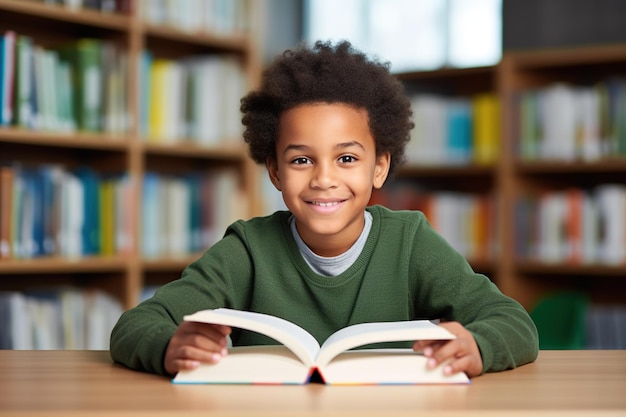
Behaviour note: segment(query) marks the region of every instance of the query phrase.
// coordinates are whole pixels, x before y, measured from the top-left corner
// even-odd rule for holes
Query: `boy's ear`
[[[280,184],[280,179],[279,179],[277,162],[275,158],[269,157],[271,158],[267,158],[266,162],[266,166],[270,179],[272,183],[278,191],[282,191]]]
[[[385,152],[377,156],[375,169],[373,183],[373,187],[376,189],[380,189],[383,185],[387,178],[390,168],[391,156],[389,152]]]

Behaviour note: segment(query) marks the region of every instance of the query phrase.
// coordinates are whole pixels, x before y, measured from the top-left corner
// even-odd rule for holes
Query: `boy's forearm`
[[[142,319],[142,311],[135,309],[126,312],[120,319],[111,333],[110,353],[113,360],[132,369],[146,371],[166,375],[163,363],[164,354],[170,339],[176,328],[175,323],[162,320],[155,322],[153,314],[150,320]]]
[[[513,368],[534,361],[538,353],[538,337],[535,325],[525,311],[517,311],[509,310],[510,315],[503,311],[506,317],[494,317],[484,321],[479,321],[469,324],[465,327],[472,332],[481,352],[483,360],[483,372],[494,372]]]

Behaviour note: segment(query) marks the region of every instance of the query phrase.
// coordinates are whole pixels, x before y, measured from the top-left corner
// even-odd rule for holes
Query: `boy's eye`
[[[344,155],[340,157],[339,160],[342,163],[349,163],[357,161],[355,160],[357,159],[353,156],[349,155]]]
[[[310,160],[307,158],[303,157],[299,157],[292,160],[291,163],[297,165],[302,165],[310,163]]]

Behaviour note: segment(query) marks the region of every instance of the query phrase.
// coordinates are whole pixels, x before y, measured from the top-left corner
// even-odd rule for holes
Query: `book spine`
[[[12,258],[12,222],[13,220],[14,172],[11,166],[0,166],[0,259]]]
[[[0,125],[10,125],[13,120],[13,92],[15,81],[15,61],[16,33],[13,31],[6,31],[2,39],[2,70],[0,80],[3,83],[0,91]]]

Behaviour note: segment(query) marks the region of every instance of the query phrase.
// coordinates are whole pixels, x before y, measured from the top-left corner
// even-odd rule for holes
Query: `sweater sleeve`
[[[483,372],[491,372],[513,368],[535,360],[538,353],[538,334],[534,323],[527,312],[518,302],[502,293],[493,282],[483,275],[475,273],[465,259],[455,250],[423,219],[419,224],[413,243],[412,267],[416,274],[416,309],[423,315],[432,317],[433,313],[442,319],[459,322],[472,333],[480,350],[483,362]]]
[[[161,287],[153,297],[124,312],[111,332],[110,353],[113,360],[135,370],[141,370],[166,375],[163,362],[166,349],[171,338],[186,314],[191,314],[199,310],[222,307],[241,308],[245,302],[249,285],[242,281],[249,279],[252,268],[249,256],[244,243],[236,234],[227,234],[223,239],[204,253],[202,257],[185,268],[180,279],[171,282]],[[233,293],[233,286],[238,287],[238,294]]]

